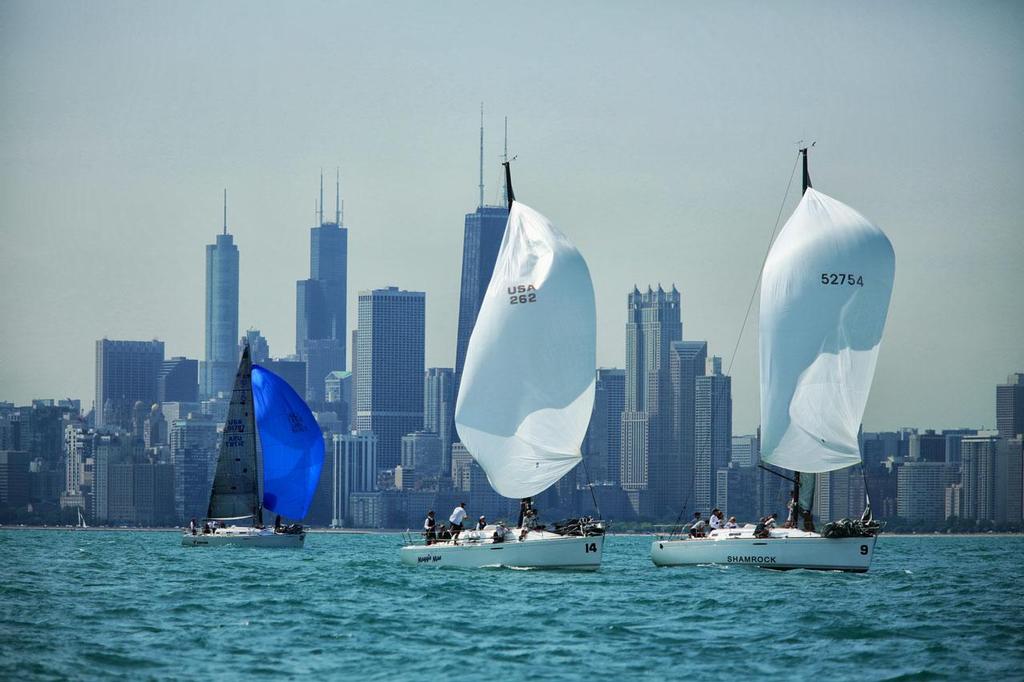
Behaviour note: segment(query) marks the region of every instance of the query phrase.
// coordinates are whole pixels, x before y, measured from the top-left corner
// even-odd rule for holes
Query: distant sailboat
[[[77,529],[84,529],[88,528],[84,517],[82,511],[80,507],[76,507],[78,519],[77,524]]]
[[[455,419],[460,439],[485,472],[494,490],[506,497],[522,499],[527,513],[515,530],[492,525],[480,531],[464,531],[456,543],[410,544],[400,549],[403,563],[469,567],[492,566],[598,569],[603,554],[604,524],[587,519],[556,525],[554,532],[531,525],[529,498],[547,489],[582,460],[580,447],[590,420],[594,398],[596,353],[595,295],[586,262],[572,243],[544,216],[514,199],[508,162],[504,163],[510,212],[502,244],[470,341],[456,405]]]
[[[651,554],[655,564],[745,563],[776,568],[801,568],[866,571],[873,557],[878,525],[872,522],[869,501],[863,519],[841,529],[826,527],[823,535],[814,532],[810,514],[814,475],[861,464],[858,433],[871,386],[894,281],[895,255],[887,235],[855,210],[810,187],[806,148],[801,150],[803,156],[804,196],[769,251],[761,279],[760,334],[762,461],[795,472],[790,524],[756,538],[753,527],[714,531],[705,538],[654,541]],[[804,520],[805,530],[796,528]]]
[[[263,527],[263,515],[265,510],[287,518],[300,519],[305,517],[320,477],[324,454],[323,436],[307,405],[284,380],[261,366],[252,364],[247,343],[243,351],[225,424],[205,522],[201,527],[187,530],[182,537],[183,546],[234,545],[261,547],[302,547],[306,534],[300,525]],[[262,459],[257,455],[257,436],[262,446]],[[262,468],[262,499],[260,495],[260,464]],[[226,525],[248,520],[250,525]]]

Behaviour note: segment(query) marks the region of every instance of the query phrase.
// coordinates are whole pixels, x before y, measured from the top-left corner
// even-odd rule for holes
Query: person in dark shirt
[[[433,544],[436,540],[436,529],[435,512],[431,509],[427,514],[423,528],[424,528],[423,533],[425,537],[426,544],[429,545]]]

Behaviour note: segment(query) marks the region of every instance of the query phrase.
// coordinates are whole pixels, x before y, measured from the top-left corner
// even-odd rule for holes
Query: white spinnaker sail
[[[894,248],[885,234],[855,210],[809,187],[772,247],[761,278],[760,337],[762,461],[791,470],[817,473],[840,469],[861,462],[857,437],[870,389],[893,286],[895,266]]]
[[[541,214],[518,202],[513,203],[495,267],[470,339],[457,401],[455,419],[460,439],[485,472],[497,493],[510,498],[528,497],[542,492],[575,466],[581,459],[580,447],[590,419],[594,399],[596,322],[594,293],[588,267],[574,245]]]

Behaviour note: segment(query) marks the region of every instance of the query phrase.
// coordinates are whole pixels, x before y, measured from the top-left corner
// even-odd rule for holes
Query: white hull
[[[829,539],[817,534],[791,529],[772,530],[770,538],[753,538],[753,525],[740,529],[715,531],[706,538],[657,539],[651,545],[651,559],[656,566],[716,564],[750,565],[775,569],[803,569],[865,572],[869,569],[877,537],[862,537]]]
[[[491,567],[589,570],[600,569],[605,535],[581,536],[563,536],[543,531],[531,531],[523,542],[512,535],[518,531],[510,531],[505,542],[494,543],[488,538],[493,531],[485,530],[479,537],[472,531],[464,532],[456,546],[446,541],[427,546],[422,544],[402,546],[400,553],[402,563],[411,566],[426,565],[431,566],[468,568]]]
[[[232,526],[227,528],[219,528],[208,534],[198,533],[194,535],[188,532],[183,534],[181,544],[186,547],[231,545],[245,547],[272,548],[300,548],[304,546],[305,532],[290,534],[276,533],[271,529],[258,529],[243,527]]]

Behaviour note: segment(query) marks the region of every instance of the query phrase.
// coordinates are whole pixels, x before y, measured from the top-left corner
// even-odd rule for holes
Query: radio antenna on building
[[[223,193],[223,234],[226,235],[227,233],[227,198],[226,187]]]
[[[323,170],[321,167],[320,176],[320,187],[319,200],[318,225],[323,225]]]
[[[484,137],[483,102],[481,102],[480,111],[480,150],[479,173],[479,202],[478,206],[482,207],[484,204]]]
[[[340,228],[341,224],[340,184],[340,166],[336,168],[336,223]]]

